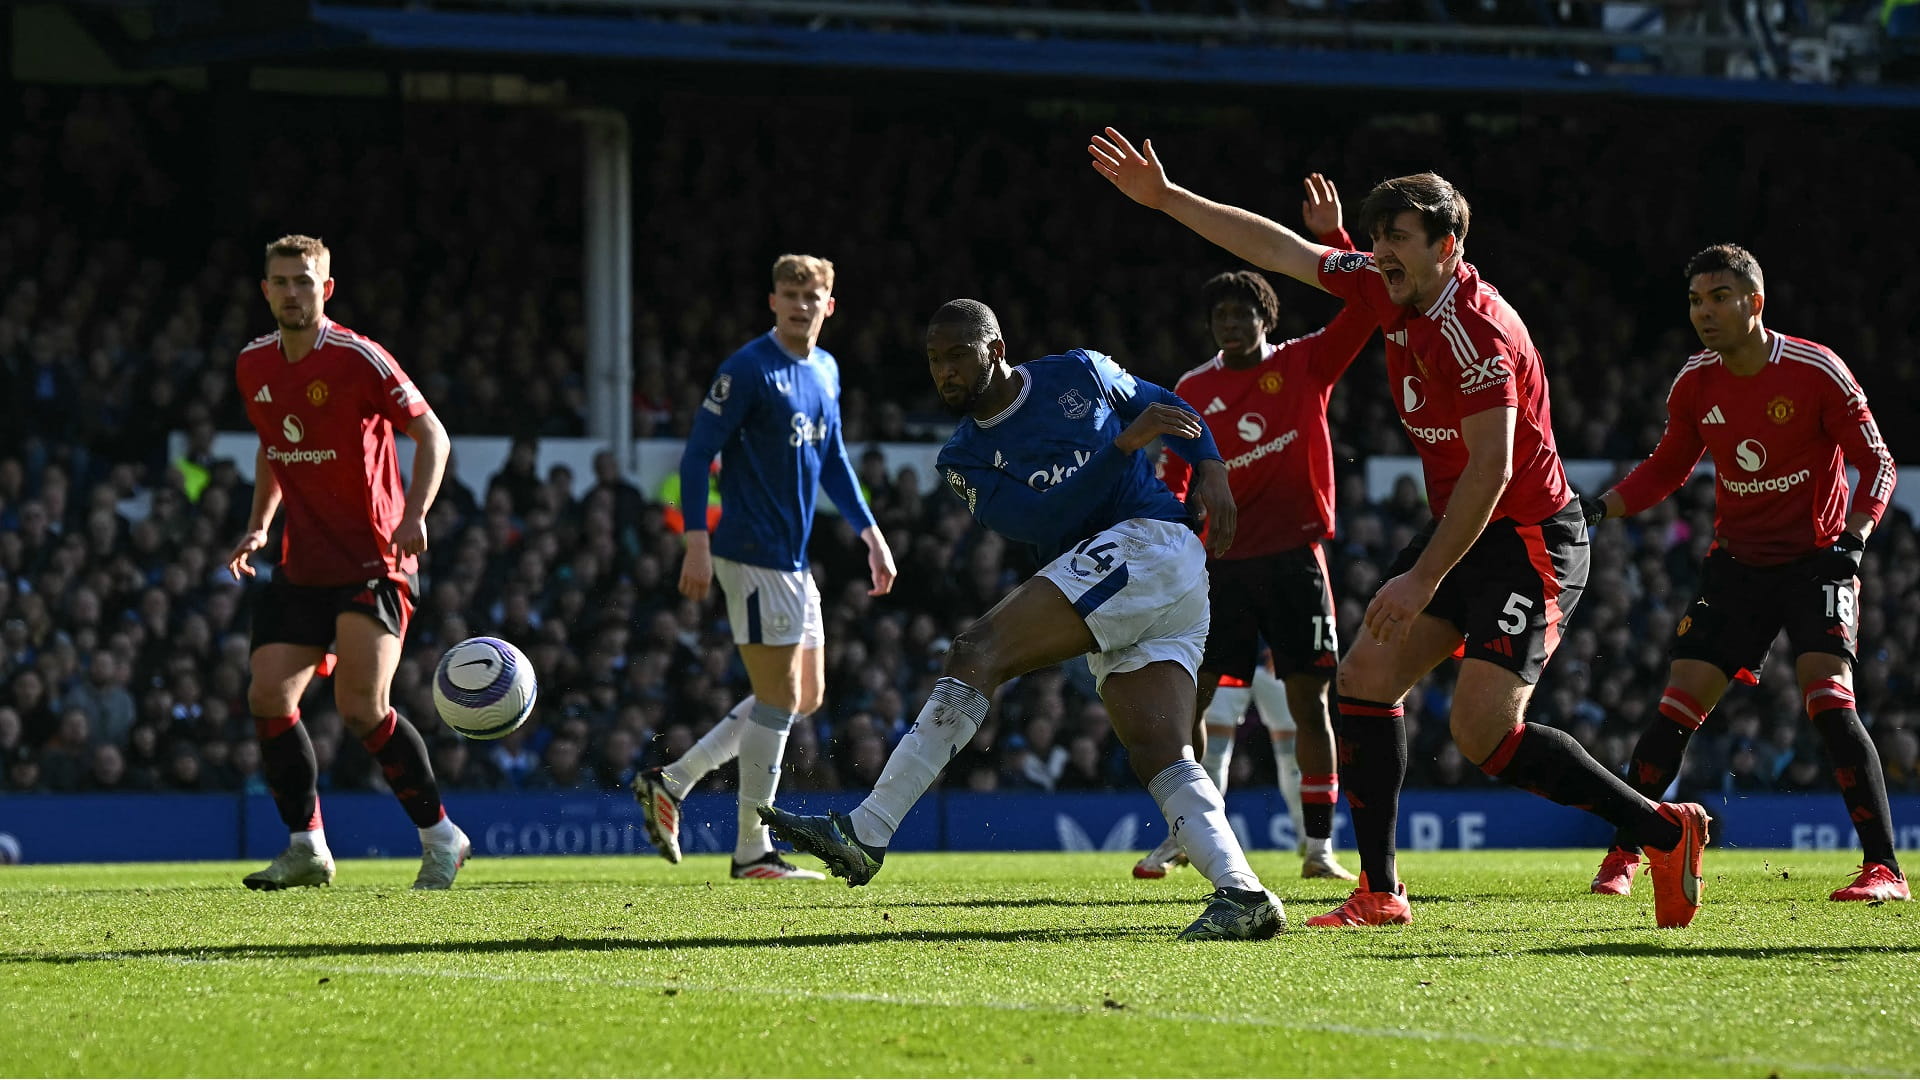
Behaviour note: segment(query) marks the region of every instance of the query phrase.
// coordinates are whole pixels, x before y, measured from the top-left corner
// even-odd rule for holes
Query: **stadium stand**
[[[618,789],[638,766],[675,757],[745,691],[716,609],[683,603],[674,589],[680,546],[662,505],[618,476],[537,472],[535,441],[584,430],[577,142],[529,111],[258,97],[246,117],[248,157],[220,159],[211,102],[170,88],[78,90],[12,85],[0,105],[0,581],[0,791],[264,790],[245,706],[247,597],[223,569],[251,496],[237,469],[207,452],[214,431],[243,428],[231,371],[238,345],[265,328],[256,285],[259,241],[298,227],[334,244],[339,320],[387,343],[457,434],[515,434],[521,449],[484,489],[448,486],[434,509],[420,605],[393,697],[428,737],[446,788]],[[849,444],[943,435],[920,364],[921,322],[946,297],[975,294],[996,304],[1019,354],[1093,344],[1165,383],[1208,355],[1198,283],[1225,266],[1211,249],[1091,188],[1078,195],[1084,134],[1115,109],[1086,103],[984,99],[933,130],[913,100],[876,103],[661,97],[636,165],[635,434],[679,436],[717,360],[764,327],[759,281],[779,250],[816,250],[839,263],[841,309],[822,341],[843,363]],[[1469,250],[1534,325],[1554,382],[1556,427],[1566,455],[1633,461],[1656,442],[1671,374],[1693,347],[1683,319],[1679,266],[1701,245],[1737,238],[1766,263],[1775,325],[1827,341],[1855,367],[1899,460],[1920,461],[1912,340],[1920,271],[1848,227],[1920,187],[1898,116],[1860,117],[1842,133],[1815,115],[1674,108],[1627,124],[1625,106],[1394,113],[1359,103],[1317,116],[1272,117],[1248,105],[1142,111],[1176,174],[1292,221],[1300,173],[1326,171],[1354,197],[1370,180],[1417,164],[1448,174],[1480,205]],[[962,507],[866,455],[860,474],[901,564],[895,595],[873,601],[837,520],[815,540],[828,622],[829,703],[793,739],[788,783],[799,789],[866,788],[932,683],[947,640],[1025,574],[1024,554],[972,527]],[[1657,511],[1598,531],[1593,586],[1534,709],[1617,767],[1659,694],[1669,635],[1711,531],[1711,486],[1699,481]],[[946,778],[956,787],[1076,790],[1133,784],[1082,666],[1018,681]],[[1920,791],[1920,533],[1895,510],[1867,553],[1860,702],[1897,790]],[[1380,383],[1377,344],[1335,394],[1332,419],[1344,484],[1333,567],[1344,626],[1425,511],[1412,483],[1369,502],[1360,467],[1406,448]],[[1692,790],[1794,790],[1831,784],[1786,672],[1778,667],[1715,714],[1682,782]],[[526,646],[546,687],[536,721],[494,745],[461,741],[436,721],[427,678],[445,645],[484,631]],[[1416,785],[1481,785],[1437,721],[1449,689],[1440,677],[1408,701]],[[330,710],[321,684],[305,706],[326,789],[371,789],[381,773]],[[1310,331],[1332,313],[1327,298],[1282,285],[1284,334]],[[1819,169],[1769,170],[1782,157],[1848,163],[1844,205]],[[1271,782],[1268,756],[1252,746],[1235,756],[1236,784]],[[237,193],[240,203],[180,212],[187,190]],[[271,178],[298,172],[309,194],[292,202]],[[168,457],[172,431],[187,432],[187,453]]]

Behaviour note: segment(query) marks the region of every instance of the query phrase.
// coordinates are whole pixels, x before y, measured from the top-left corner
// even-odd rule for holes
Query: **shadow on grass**
[[[916,931],[658,939],[558,936],[469,941],[361,942],[298,944],[242,944],[161,947],[58,953],[0,955],[0,964],[37,964],[60,965],[152,959],[190,962],[381,957],[442,954],[479,955],[506,953],[667,951],[687,949],[760,949],[770,947],[840,947],[902,942],[919,944],[1008,942],[1046,944],[1125,939],[1170,940],[1180,927],[1170,926],[1004,931]]]
[[[1907,944],[1733,946],[1688,944],[1683,931],[1670,938],[1657,941],[1609,941],[1504,950],[1424,952],[1401,952],[1385,951],[1354,955],[1377,960],[1452,960],[1511,956],[1646,957],[1693,957],[1762,960],[1776,960],[1787,957],[1829,957],[1872,955],[1920,956],[1920,943]],[[1614,933],[1649,929],[1643,926],[1605,932]]]

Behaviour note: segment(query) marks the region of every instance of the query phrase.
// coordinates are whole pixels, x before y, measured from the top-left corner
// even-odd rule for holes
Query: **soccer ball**
[[[537,684],[533,667],[523,652],[508,641],[491,637],[473,637],[454,645],[442,656],[434,679],[433,694],[438,714],[450,728],[472,739],[489,740],[501,738],[520,726],[531,713],[537,697]]]

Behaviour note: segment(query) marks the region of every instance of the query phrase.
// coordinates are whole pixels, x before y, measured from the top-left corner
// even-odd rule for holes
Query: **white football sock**
[[[329,851],[323,827],[319,827],[309,831],[295,831],[290,834],[289,848],[299,848],[303,847],[317,854],[327,854]]]
[[[450,818],[445,816],[433,825],[418,830],[423,847],[453,847],[457,842],[458,834]]]
[[[1332,852],[1331,838],[1324,838],[1304,837],[1304,854],[1309,857],[1318,856],[1330,856]]]
[[[750,695],[735,705],[715,726],[681,757],[663,770],[662,777],[674,799],[684,798],[687,792],[708,774],[739,754],[742,729],[747,725],[749,716],[758,703],[754,696]]]
[[[1272,744],[1277,774],[1277,782],[1285,802],[1295,835],[1300,839],[1306,839],[1302,796],[1302,773],[1295,750],[1295,738],[1291,733],[1283,736],[1275,734]]]
[[[739,775],[737,836],[734,861],[744,863],[763,857],[772,850],[769,832],[756,813],[757,806],[772,804],[778,787],[783,756],[790,729],[797,716],[782,709],[756,702],[738,736]]]
[[[1258,891],[1262,887],[1228,822],[1221,797],[1197,762],[1184,758],[1166,767],[1149,783],[1149,790],[1169,823],[1171,836],[1178,841],[1194,867],[1216,887]]]
[[[936,779],[945,766],[976,734],[990,706],[987,698],[976,689],[956,679],[940,678],[915,722],[891,754],[873,791],[851,814],[856,840],[873,847],[886,847],[905,815]]]
[[[1294,725],[1284,683],[1264,668],[1257,668],[1249,690],[1261,722],[1273,733],[1292,732]]]
[[[1218,791],[1224,796],[1228,786],[1230,764],[1233,756],[1235,731],[1231,729],[1221,729],[1208,725],[1206,729],[1207,741],[1202,763],[1204,770],[1213,781]]]
[[[1218,686],[1203,716],[1203,723],[1210,728],[1237,728],[1244,717],[1252,695],[1251,689],[1245,686]]]
[[[1277,781],[1287,807],[1292,828],[1297,838],[1305,839],[1305,829],[1301,793],[1302,775],[1295,752],[1295,728],[1283,682],[1263,667],[1256,670],[1251,688],[1255,707],[1262,723],[1270,732],[1276,764]]]

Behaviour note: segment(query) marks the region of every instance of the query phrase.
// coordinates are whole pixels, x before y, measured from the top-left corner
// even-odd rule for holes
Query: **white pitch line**
[[[964,1008],[1079,1016],[1106,1014],[1105,1008],[1050,1002],[943,1000],[874,993],[822,992],[795,988],[732,986],[566,975],[534,975],[405,966],[342,965],[308,961],[303,968],[330,974],[362,974],[387,977],[449,979],[529,984],[568,984],[625,989],[747,995],[775,998],[795,998],[840,1003],[866,1003],[915,1008]],[[1506,1037],[1465,1031],[1440,1031],[1412,1028],[1381,1028],[1337,1023],[1293,1021],[1266,1017],[1234,1016],[1144,1009],[1128,1006],[1124,1015],[1154,1020],[1289,1030],[1293,1031],[1439,1043],[1459,1043],[1514,1048],[1542,1048],[1581,1054],[1627,1054],[1647,1058],[1669,1056],[1651,1049],[1547,1039]],[[1694,1063],[1777,1068],[1826,1075],[1902,1077],[1909,1072],[1868,1068],[1853,1064],[1790,1061],[1755,1055],[1709,1055],[1688,1057]],[[164,962],[186,965],[241,965],[269,960],[284,964],[284,958],[178,957],[163,957]],[[105,960],[157,959],[102,952],[97,958]]]

